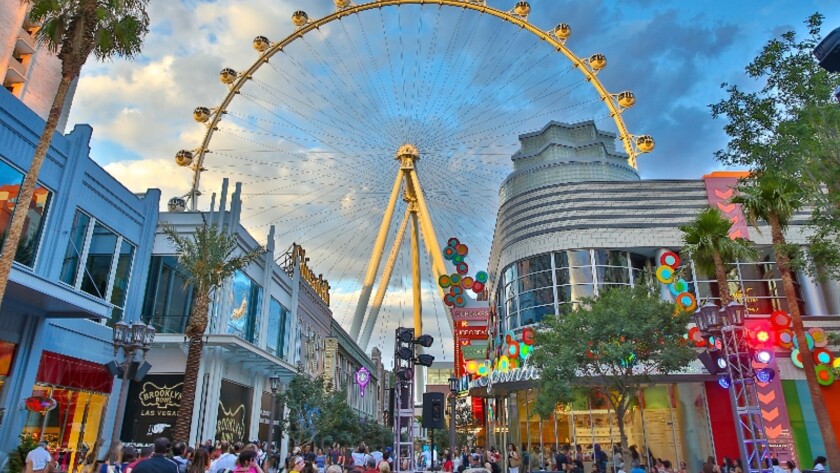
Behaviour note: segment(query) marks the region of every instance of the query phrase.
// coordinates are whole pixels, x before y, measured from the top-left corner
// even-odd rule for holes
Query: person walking
[[[178,465],[166,456],[169,451],[170,443],[167,438],[161,437],[154,440],[154,452],[150,458],[139,463],[132,469],[133,473],[178,473]]]
[[[254,449],[243,449],[237,459],[237,465],[233,472],[234,473],[258,473],[261,471],[258,466],[258,452]]]
[[[41,441],[36,448],[29,452],[26,457],[26,473],[51,473],[55,466],[51,455],[47,448],[48,445],[46,441]]]
[[[187,469],[187,473],[207,473],[210,467],[210,453],[204,448],[199,448],[194,451],[192,459]]]
[[[519,453],[513,443],[509,443],[507,450],[507,462],[508,460],[509,473],[519,473],[519,468],[521,464],[521,458]]]
[[[325,473],[326,457],[321,449],[317,449],[317,453],[315,457],[315,465],[317,468],[318,473]]]

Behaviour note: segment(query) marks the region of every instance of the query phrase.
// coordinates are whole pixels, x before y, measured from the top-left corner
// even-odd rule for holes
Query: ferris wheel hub
[[[395,159],[397,160],[401,160],[405,158],[411,159],[412,161],[419,160],[420,156],[419,151],[415,145],[408,143],[401,145],[397,152]]]

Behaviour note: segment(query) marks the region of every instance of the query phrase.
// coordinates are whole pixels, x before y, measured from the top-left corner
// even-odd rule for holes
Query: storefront
[[[121,437],[124,441],[134,444],[148,445],[153,443],[154,439],[162,436],[171,438],[171,433],[174,428],[181,399],[184,375],[148,375],[140,382],[131,382],[126,403],[126,411],[122,428]]]
[[[57,353],[43,351],[35,383],[26,404],[27,408],[26,418],[22,433],[48,442],[52,451],[56,452],[60,470],[70,472],[80,471],[80,466],[100,436],[108,402],[114,380],[103,365]]]

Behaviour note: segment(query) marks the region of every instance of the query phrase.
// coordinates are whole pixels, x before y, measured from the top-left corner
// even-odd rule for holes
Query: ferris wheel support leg
[[[419,241],[420,237],[419,232],[418,217],[416,209],[412,208],[410,213],[412,222],[411,235],[412,278],[413,305],[414,327],[414,333],[415,337],[419,337],[422,333],[422,302],[421,283],[420,262]]]
[[[429,253],[435,275],[435,280],[434,284],[438,289],[442,299],[445,295],[442,288],[436,282],[442,275],[447,274],[446,268],[437,238],[419,180],[415,171],[408,174],[415,192],[416,200],[423,239],[427,252]],[[451,330],[453,327],[451,316],[448,318]]]
[[[372,290],[372,287],[376,277],[381,260],[387,236],[387,232],[391,223],[397,199],[399,195],[400,188],[404,178],[402,172],[398,172],[375,242],[367,268],[366,274],[358,303],[351,326],[350,335],[354,340],[358,340],[364,318]]]
[[[366,352],[369,344],[373,329],[378,319],[378,317],[396,261],[404,236],[409,219],[410,209],[406,209],[404,216],[399,227],[390,253],[383,270],[383,274],[378,287],[370,312],[364,326],[361,337],[358,345]]]

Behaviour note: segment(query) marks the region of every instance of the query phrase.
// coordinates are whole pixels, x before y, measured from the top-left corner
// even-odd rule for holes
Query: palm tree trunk
[[[804,370],[815,414],[822,436],[827,459],[830,466],[833,470],[840,468],[840,450],[822,394],[822,390],[816,379],[815,366],[811,350],[808,346],[803,322],[797,301],[790,264],[790,257],[783,249],[786,242],[779,220],[775,215],[771,215],[768,219],[771,229],[772,240],[776,249],[776,258],[790,315],[792,320],[792,328],[798,343]]]
[[[21,237],[30,205],[35,189],[40,170],[50,145],[59,120],[62,114],[65,100],[73,80],[78,74],[70,74],[64,73],[61,79],[46,122],[38,143],[31,163],[17,197],[17,201],[13,213],[11,223],[2,246],[0,257],[0,306],[2,305],[12,266]]]
[[[190,438],[196,391],[204,342],[203,336],[207,326],[207,315],[209,307],[209,295],[205,290],[197,293],[195,303],[190,318],[190,322],[185,334],[189,337],[189,342],[181,399],[175,428],[173,434],[175,440],[190,442]]]
[[[726,274],[725,264],[724,263],[719,252],[715,251],[712,254],[715,267],[715,275],[718,286],[718,289],[722,307],[728,304],[732,299],[729,289]]]

